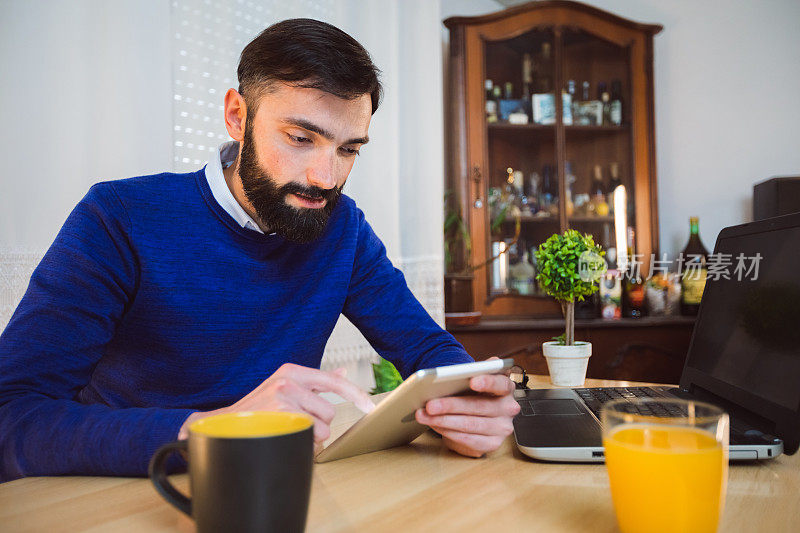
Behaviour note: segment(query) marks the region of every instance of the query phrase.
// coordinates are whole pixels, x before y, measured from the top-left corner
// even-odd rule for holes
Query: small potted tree
[[[600,245],[596,245],[591,235],[581,233],[575,230],[568,230],[561,234],[554,234],[538,247],[536,254],[538,269],[537,281],[542,290],[560,302],[565,319],[566,325],[564,334],[560,337],[543,344],[542,350],[547,362],[552,384],[559,386],[582,386],[585,379],[589,358],[591,354],[591,343],[574,340],[574,311],[576,299],[581,301],[598,290],[598,281],[605,272],[607,268]]]

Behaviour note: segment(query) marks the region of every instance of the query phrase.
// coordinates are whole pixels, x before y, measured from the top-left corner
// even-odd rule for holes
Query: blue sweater
[[[341,313],[353,322],[381,355],[395,364],[404,377],[421,368],[472,361],[461,345],[430,318],[408,289],[402,274],[387,259],[384,247],[352,200],[344,195],[333,212],[323,236],[311,243],[299,244],[241,228],[214,199],[202,170],[187,174],[162,174],[96,184],[75,208],[33,274],[26,293],[0,339],[0,481],[35,475],[78,474],[107,475],[144,475],[150,457],[159,446],[176,438],[181,424],[193,411],[220,408],[238,401],[286,362],[318,368],[326,343]]]

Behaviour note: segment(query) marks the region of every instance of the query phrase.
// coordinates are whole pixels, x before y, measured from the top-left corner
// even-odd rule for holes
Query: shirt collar
[[[223,169],[229,167],[235,160],[238,154],[239,143],[235,141],[230,141],[220,145],[209,161],[205,169],[206,178],[214,198],[217,202],[241,227],[256,231],[260,233],[264,233],[255,221],[251,218],[234,197],[225,180]]]

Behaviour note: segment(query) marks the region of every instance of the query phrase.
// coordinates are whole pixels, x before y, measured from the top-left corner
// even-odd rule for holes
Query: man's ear
[[[243,141],[247,114],[247,109],[244,97],[231,87],[225,94],[224,103],[224,119],[226,128],[231,138],[239,142]]]

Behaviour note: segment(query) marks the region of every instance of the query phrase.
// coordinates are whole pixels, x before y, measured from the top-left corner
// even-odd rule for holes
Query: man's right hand
[[[235,412],[254,411],[282,411],[307,413],[314,418],[314,435],[315,443],[320,444],[330,436],[330,424],[336,412],[332,404],[319,396],[318,392],[332,392],[352,402],[365,413],[375,408],[368,394],[344,378],[344,369],[339,369],[329,372],[288,363],[283,365],[255,389],[233,405],[212,411],[196,412],[189,416],[181,427],[177,439],[184,439],[188,437],[188,428],[195,421],[212,415]]]

